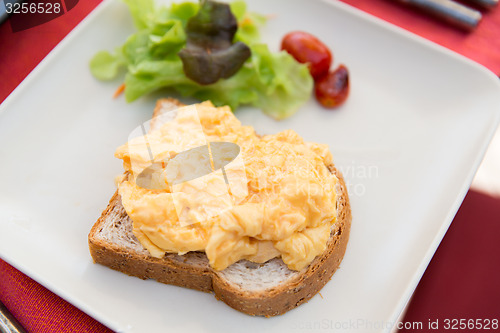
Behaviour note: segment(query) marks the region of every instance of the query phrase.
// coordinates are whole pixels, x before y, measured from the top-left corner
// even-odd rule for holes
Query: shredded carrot
[[[240,22],[239,26],[241,27],[245,27],[244,26],[252,24],[252,20],[248,17],[246,17]]]
[[[323,297],[321,293],[319,291],[318,293],[323,300]]]
[[[125,83],[124,83],[120,85],[114,93],[113,96],[113,98],[117,98],[119,96],[124,92],[125,88]]]

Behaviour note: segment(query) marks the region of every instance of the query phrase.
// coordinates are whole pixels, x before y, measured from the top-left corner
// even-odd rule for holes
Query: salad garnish
[[[228,48],[219,48],[218,44],[207,41],[204,35],[220,24],[214,20],[222,9],[212,1],[208,0],[201,4],[192,2],[174,3],[169,7],[159,6],[152,0],[124,0],[130,10],[137,31],[128,38],[123,45],[115,48],[113,52],[100,51],[90,61],[91,72],[97,79],[110,80],[117,78],[125,68],[124,94],[127,101],[131,102],[145,95],[163,88],[169,88],[184,96],[190,96],[202,101],[209,100],[217,106],[228,105],[234,110],[241,105],[251,105],[261,109],[267,114],[277,119],[283,119],[295,113],[299,107],[311,97],[313,89],[313,80],[307,66],[298,62],[287,51],[271,52],[266,44],[261,42],[259,30],[267,20],[264,16],[247,11],[245,1],[235,1],[229,4],[229,9],[236,19],[237,28],[231,38],[230,34],[233,28],[218,33],[216,39]],[[220,70],[219,79],[205,73],[200,62],[217,59],[217,63],[210,66]],[[214,55],[192,55],[206,42],[210,46],[204,50]],[[219,60],[225,59],[230,55],[236,56],[221,69]],[[250,50],[250,56],[243,61],[243,56],[246,52],[241,44],[245,44]],[[207,31],[196,26],[204,21],[209,22]],[[241,67],[233,74],[233,70],[241,63]],[[226,11],[225,21],[231,21]]]

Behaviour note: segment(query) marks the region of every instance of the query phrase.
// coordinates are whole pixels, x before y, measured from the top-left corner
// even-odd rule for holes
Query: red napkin
[[[492,319],[500,313],[500,287],[497,282],[500,278],[500,242],[496,239],[500,232],[500,199],[496,199],[471,191],[468,195],[421,281],[414,295],[404,322],[423,322],[423,329],[417,331],[426,332],[428,320],[440,320],[441,330],[445,319]],[[27,330],[34,333],[95,332],[95,333],[111,331],[0,259],[0,299]],[[474,33],[465,33],[430,18],[414,12],[405,7],[386,0],[343,0],[343,1],[445,46],[481,63],[496,73],[500,72],[500,8],[485,15],[483,21]],[[76,6],[65,14],[51,21],[24,31],[13,33],[8,23],[0,25],[0,78],[0,101],[4,100],[15,88],[63,37],[87,15],[101,0],[79,1]]]
[[[491,70],[498,75],[500,74],[500,6],[496,9],[489,11],[482,10],[483,18],[474,32],[466,32],[449,25],[431,16],[418,12],[406,5],[401,4],[394,0],[342,0],[342,1],[396,25],[457,52],[483,65]]]
[[[39,333],[62,333],[69,332],[108,333],[113,332],[106,327],[36,282],[2,260],[0,260],[0,301],[8,308],[11,313],[28,332]]]
[[[471,326],[458,332],[500,331],[500,241],[500,198],[496,198],[474,191],[469,191],[446,235],[440,245],[419,284],[414,294],[402,324],[412,325],[419,322],[423,324],[422,329],[407,329],[400,332],[437,332],[458,331],[451,329],[446,329],[447,319],[452,326],[454,320],[458,320],[459,328],[461,318],[464,322],[475,321]],[[490,330],[474,329],[479,327],[478,321],[482,321],[483,325],[490,320]],[[438,324],[438,329],[428,328],[429,320]],[[496,318],[498,325],[496,330],[491,323]]]
[[[21,31],[13,32],[9,20],[0,26],[0,102],[3,102],[6,98],[55,46],[84,18],[103,0],[83,0],[78,2],[74,7],[63,15],[46,23]],[[46,2],[54,2],[54,0],[46,0]],[[68,0],[64,1],[68,4]]]

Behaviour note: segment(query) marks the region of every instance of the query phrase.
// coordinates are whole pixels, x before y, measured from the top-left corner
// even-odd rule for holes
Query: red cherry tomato
[[[300,63],[308,63],[310,72],[315,81],[328,73],[332,60],[332,56],[330,51],[327,46],[314,36],[308,33],[299,31],[289,33],[283,38],[281,48],[289,53]]]
[[[347,69],[344,65],[340,65],[335,71],[329,73],[316,82],[315,87],[315,94],[317,99],[321,105],[327,108],[333,108],[339,106],[345,102],[349,94],[349,74]]]

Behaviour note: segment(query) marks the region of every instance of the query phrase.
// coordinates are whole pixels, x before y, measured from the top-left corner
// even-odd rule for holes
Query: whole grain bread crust
[[[247,290],[225,279],[224,275],[210,267],[206,260],[193,261],[192,258],[207,258],[203,252],[191,252],[181,256],[174,254],[166,254],[164,258],[160,259],[152,257],[145,252],[139,254],[135,251],[98,237],[108,216],[112,212],[121,214],[116,223],[131,223],[121,204],[121,199],[117,191],[112,197],[107,207],[92,228],[88,236],[89,249],[94,262],[104,265],[126,274],[144,279],[154,279],[160,282],[207,292],[213,292],[216,298],[223,301],[234,309],[250,315],[268,316],[276,316],[284,313],[311,299],[331,278],[340,265],[346,250],[351,224],[351,211],[345,182],[341,174],[333,165],[329,165],[328,169],[339,178],[337,206],[337,223],[331,233],[326,249],[322,255],[316,257],[310,265],[284,283],[272,288],[259,291]],[[167,99],[159,101],[155,110],[156,115],[161,104],[168,105],[173,103],[178,106],[183,105],[175,100]]]

